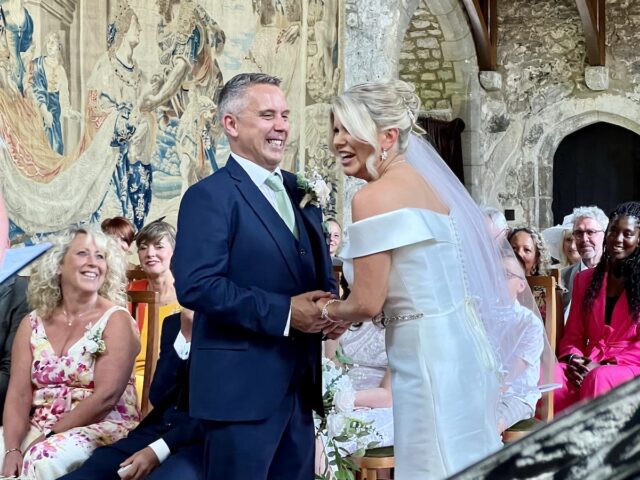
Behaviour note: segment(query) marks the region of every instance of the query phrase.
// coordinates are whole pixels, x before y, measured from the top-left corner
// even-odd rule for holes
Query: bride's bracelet
[[[21,456],[22,454],[21,449],[19,448],[11,448],[6,450],[5,449],[4,455],[5,453],[5,456],[13,452],[18,452]]]
[[[334,323],[342,323],[329,317],[328,308],[328,306],[334,303],[341,302],[343,301],[340,299],[334,298],[325,303],[326,304],[322,307],[321,314],[321,318],[324,320]]]

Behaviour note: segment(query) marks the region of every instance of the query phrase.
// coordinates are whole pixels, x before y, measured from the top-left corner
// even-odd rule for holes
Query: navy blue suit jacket
[[[180,329],[180,313],[166,317],[162,327],[160,353],[152,382],[150,386],[149,398],[154,407],[151,411],[143,420],[138,428],[143,429],[147,427],[167,422],[167,411],[172,410],[170,417],[173,428],[169,429],[161,436],[173,454],[177,449],[195,443],[204,442],[204,432],[201,421],[189,417],[187,411],[179,411],[179,403],[181,396],[187,392],[188,386],[188,360],[182,360],[175,351],[174,343]]]
[[[322,214],[319,208],[309,204],[303,210],[298,206],[304,192],[297,188],[295,175],[283,171],[284,185],[291,199],[299,232],[299,240],[295,239],[281,218],[241,166],[231,156],[225,167],[189,188],[182,200],[178,221],[178,232],[173,264],[178,299],[182,305],[195,311],[191,356],[190,412],[194,417],[218,421],[244,421],[265,419],[275,410],[292,384],[300,385],[310,407],[322,412],[320,358],[321,339],[319,334],[306,334],[292,329],[289,336],[284,336],[292,296],[313,290],[336,291],[328,248],[322,228]]]

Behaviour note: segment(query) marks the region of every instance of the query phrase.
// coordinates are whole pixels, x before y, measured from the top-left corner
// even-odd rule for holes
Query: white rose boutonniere
[[[84,344],[85,351],[93,355],[93,356],[97,356],[105,352],[106,348],[106,344],[102,338],[101,331],[91,331],[91,325],[87,325],[85,336],[85,346]]]
[[[329,200],[331,192],[331,188],[329,186],[318,172],[314,170],[311,175],[311,178],[307,178],[301,172],[296,175],[298,188],[304,191],[305,194],[300,203],[300,208],[304,208],[309,203],[320,208],[324,208],[327,204]]]

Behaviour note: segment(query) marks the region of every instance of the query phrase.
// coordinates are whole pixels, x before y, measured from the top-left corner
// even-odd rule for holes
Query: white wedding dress
[[[348,229],[349,244],[342,251],[344,273],[350,284],[354,280],[352,259],[384,251],[391,251],[392,258],[387,297],[382,310],[388,322],[386,337],[387,353],[392,374],[396,480],[421,480],[446,478],[501,448],[497,427],[497,409],[499,401],[499,382],[498,369],[483,327],[470,296],[456,228],[454,211],[448,216],[424,209],[405,208],[355,222]]]

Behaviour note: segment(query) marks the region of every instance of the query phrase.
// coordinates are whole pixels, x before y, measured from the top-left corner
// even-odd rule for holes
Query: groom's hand
[[[322,319],[320,309],[316,306],[315,302],[322,298],[330,298],[332,294],[324,291],[316,290],[292,297],[291,302],[291,327],[306,333],[317,333],[322,331],[330,322],[326,321]]]

